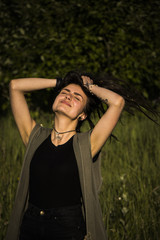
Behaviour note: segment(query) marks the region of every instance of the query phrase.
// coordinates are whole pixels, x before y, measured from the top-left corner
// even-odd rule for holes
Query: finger
[[[92,82],[91,78],[87,76],[82,76],[83,82],[88,82],[88,83]]]

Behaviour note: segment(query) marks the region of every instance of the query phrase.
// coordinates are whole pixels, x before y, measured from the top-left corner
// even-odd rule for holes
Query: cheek
[[[79,114],[83,112],[85,108],[85,103],[78,103],[77,106],[77,111]]]
[[[54,101],[52,105],[52,110],[54,111],[55,106],[54,102],[55,103]]]
[[[52,105],[52,110],[54,110],[58,102],[59,94],[55,99]]]

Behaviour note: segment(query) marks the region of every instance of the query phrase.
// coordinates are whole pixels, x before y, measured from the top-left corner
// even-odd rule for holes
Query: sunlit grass
[[[124,239],[135,240],[160,240],[160,232],[159,228],[160,224],[160,143],[160,127],[143,117],[141,118],[124,116],[123,125],[119,123],[113,133],[118,137],[119,141],[114,140],[107,142],[102,152],[102,167],[103,183],[100,195],[100,201],[102,206],[103,216],[109,240],[120,240]],[[0,239],[4,239],[10,213],[13,205],[15,193],[18,181],[23,158],[25,150],[14,122],[13,118],[10,116],[0,120],[1,127],[0,130]],[[41,119],[42,124],[52,126],[51,116],[45,114]],[[83,128],[86,130],[86,126]]]

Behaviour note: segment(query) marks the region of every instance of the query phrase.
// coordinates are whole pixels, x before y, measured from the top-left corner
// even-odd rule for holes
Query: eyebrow
[[[76,92],[73,92],[75,96],[76,95],[79,96],[83,99],[82,95]],[[71,92],[69,89],[66,88],[62,89],[68,91],[66,92]]]

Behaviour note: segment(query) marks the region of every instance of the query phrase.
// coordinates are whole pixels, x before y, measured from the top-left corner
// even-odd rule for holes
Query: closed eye
[[[77,97],[74,98],[79,101],[81,100]]]
[[[75,96],[73,97],[78,101],[82,101],[83,99],[83,97],[81,96],[82,95],[76,92],[74,92],[71,94]],[[70,90],[68,89],[63,89],[61,92],[61,94],[66,94],[70,93]]]
[[[61,94],[67,94],[67,92],[63,91],[61,91]]]

